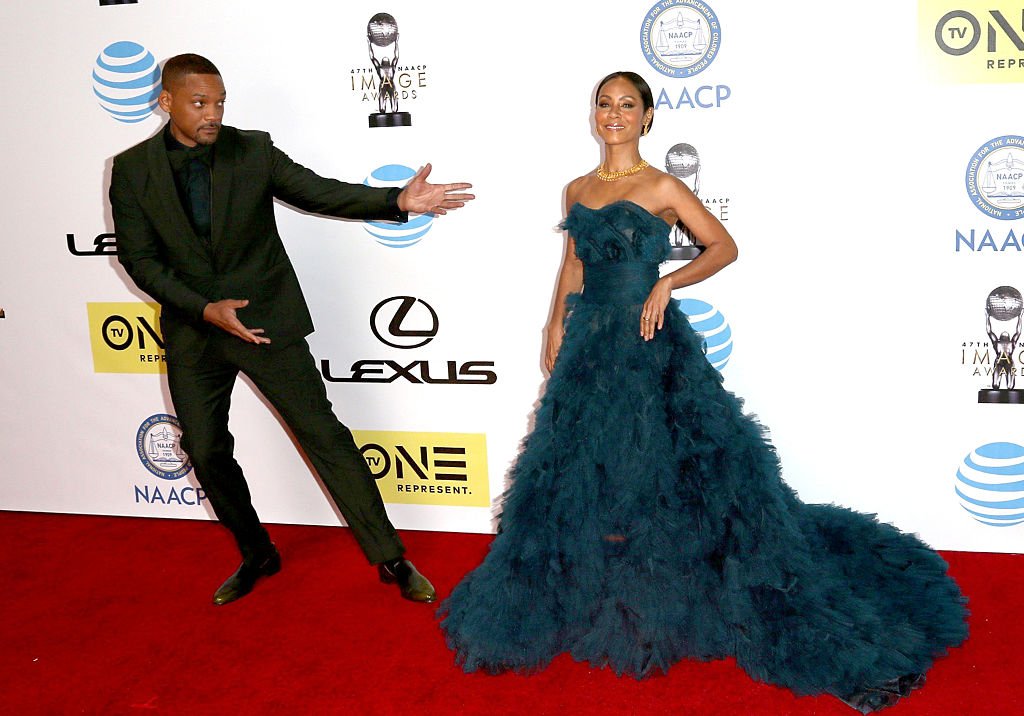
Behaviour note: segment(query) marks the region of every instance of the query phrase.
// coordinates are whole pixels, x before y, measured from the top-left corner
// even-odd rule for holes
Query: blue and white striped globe
[[[92,75],[94,91],[102,107],[116,120],[126,123],[134,123],[142,121],[149,117],[156,107],[160,89],[161,70],[152,53],[139,44],[128,41],[119,41],[108,46],[98,55]]]
[[[1003,527],[1016,525],[1024,522],[1024,447],[1013,443],[998,442],[984,445],[976,449],[966,456],[957,472],[955,489],[962,507],[977,521],[990,526]]]
[[[434,216],[433,214],[423,214],[411,217],[409,221],[402,223],[375,221],[364,222],[364,227],[380,244],[393,248],[406,248],[415,244],[430,230]],[[391,164],[376,168],[364,181],[365,185],[373,187],[404,187],[415,174],[415,170],[403,165]]]
[[[679,308],[686,316],[691,327],[703,337],[706,357],[710,364],[717,370],[721,371],[729,361],[733,348],[731,328],[721,313],[712,305],[700,300],[691,298],[679,299]]]

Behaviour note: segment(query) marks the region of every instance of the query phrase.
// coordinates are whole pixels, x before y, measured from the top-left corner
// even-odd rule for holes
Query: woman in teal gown
[[[564,227],[569,236],[549,332],[547,357],[550,379],[510,477],[496,537],[484,562],[458,584],[440,610],[448,643],[465,671],[536,670],[560,653],[642,679],[684,658],[711,659],[732,656],[752,677],[806,694],[831,693],[865,714],[890,705],[922,684],[931,662],[967,637],[965,601],[941,557],[916,538],[865,515],[836,506],[803,504],[781,479],[778,459],[760,424],[742,412],[742,402],[722,387],[720,375],[705,359],[700,342],[670,292],[706,278],[737,258],[734,240],[681,182],[641,161],[638,142],[654,121],[651,89],[638,74],[619,72],[602,79],[597,91],[594,125],[606,148],[603,167],[570,183]],[[706,247],[698,259],[659,279],[658,264],[667,259],[669,226],[680,219]]]

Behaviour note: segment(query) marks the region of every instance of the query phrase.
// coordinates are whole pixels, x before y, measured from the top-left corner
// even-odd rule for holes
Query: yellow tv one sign
[[[377,483],[384,502],[389,503],[490,507],[490,498],[485,434],[422,432],[354,431],[353,436]]]

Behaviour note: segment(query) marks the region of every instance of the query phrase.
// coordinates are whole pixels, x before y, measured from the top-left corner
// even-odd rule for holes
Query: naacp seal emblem
[[[136,438],[136,448],[140,461],[153,474],[160,478],[170,480],[178,479],[189,473],[192,468],[190,460],[181,447],[182,429],[177,417],[167,414],[156,414],[146,419],[139,427]]]
[[[647,61],[660,73],[675,78],[685,78],[698,74],[708,67],[717,55],[721,42],[721,30],[717,16],[709,5],[699,0],[661,0],[650,9],[641,25],[641,47]]]
[[[991,140],[980,147],[971,158],[966,173],[966,188],[971,201],[980,211],[993,218],[1003,220],[1016,220],[1024,217],[1024,137],[1016,135],[1005,135]]]

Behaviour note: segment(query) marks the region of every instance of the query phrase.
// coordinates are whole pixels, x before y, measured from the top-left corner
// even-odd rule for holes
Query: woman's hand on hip
[[[643,306],[640,318],[640,335],[646,341],[652,340],[656,330],[662,330],[664,323],[664,314],[671,297],[671,286],[668,280],[661,278],[656,282]]]

